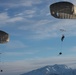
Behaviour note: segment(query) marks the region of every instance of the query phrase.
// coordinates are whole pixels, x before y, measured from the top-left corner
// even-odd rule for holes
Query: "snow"
[[[49,68],[47,68],[45,69],[49,72],[50,71]]]
[[[58,65],[56,64],[52,66],[47,66],[34,70],[27,73],[21,74],[22,75],[76,75],[76,69],[72,69],[65,65]]]
[[[55,71],[57,70],[53,67],[51,68]]]

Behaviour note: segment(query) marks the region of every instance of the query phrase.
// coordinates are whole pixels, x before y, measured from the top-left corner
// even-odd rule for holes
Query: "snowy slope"
[[[46,66],[42,68],[31,71],[27,73],[21,74],[22,75],[76,75],[76,70],[74,70],[70,68],[65,65],[58,65],[56,64],[52,66]]]

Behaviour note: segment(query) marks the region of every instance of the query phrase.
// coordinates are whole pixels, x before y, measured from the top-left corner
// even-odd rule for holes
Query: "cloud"
[[[27,46],[23,43],[19,41],[15,40],[13,41],[11,41],[5,46],[10,49],[15,49],[26,48]]]
[[[37,9],[35,8],[31,10],[26,10],[22,13],[17,14],[21,16],[23,15],[27,18],[31,18],[33,19],[28,19],[26,20],[27,24],[28,25],[23,25],[17,28],[20,30],[24,30],[28,32],[29,30],[30,34],[30,38],[31,37],[34,39],[44,39],[46,38],[57,37],[61,35],[59,34],[60,32],[61,34],[60,29],[64,29],[67,31],[62,33],[67,34],[65,35],[68,36],[76,36],[76,35],[75,31],[76,32],[75,28],[76,30],[75,20],[74,19],[72,20],[73,19],[69,20],[64,19],[66,20],[62,19],[64,20],[58,19],[56,19],[52,17],[50,13],[50,11],[48,5],[44,7],[45,9],[40,9],[40,11],[37,7]],[[40,18],[41,16],[41,19],[37,19],[37,20],[34,18]],[[54,20],[51,19],[53,18]],[[46,9],[46,11],[44,10]],[[45,18],[44,16],[45,14]]]
[[[15,15],[16,18],[13,18],[8,21],[10,22],[14,22],[18,21],[18,23],[20,19],[23,23],[21,24],[23,25],[19,25],[18,29],[22,31],[24,31],[25,29],[25,31],[30,33],[31,34],[27,37],[32,37],[32,39],[43,39],[57,37],[61,35],[59,34],[60,32],[61,34],[60,29],[65,29],[66,31],[67,32],[62,32],[63,33],[67,36],[69,37],[70,36],[76,36],[76,35],[75,31],[76,32],[75,28],[76,30],[75,20],[74,19],[72,20],[73,19],[69,20],[64,19],[66,20],[62,19],[64,20],[58,19],[56,19],[52,17],[50,13],[49,7],[47,6],[44,7],[45,9],[40,9],[36,8],[28,9]],[[36,19],[36,18],[40,18],[41,19]],[[54,20],[51,19],[53,18]],[[46,11],[44,10],[46,9]],[[45,14],[45,18],[44,16]],[[13,20],[14,19],[16,20]],[[23,24],[24,23],[26,24]]]
[[[15,18],[11,18],[6,22],[13,22],[22,21],[24,19],[21,17],[13,17]]]
[[[50,14],[49,6],[51,4],[52,1],[49,0],[47,0],[45,2],[40,0],[15,0],[15,1],[14,0],[11,0],[11,1],[10,0],[7,2],[4,1],[3,3],[0,3],[0,6],[4,7],[4,6],[6,6],[6,10],[5,10],[6,12],[0,13],[0,27],[3,26],[4,24],[10,23],[10,24],[13,24],[13,26],[14,28],[12,28],[12,26],[10,26],[8,27],[9,29],[6,28],[5,29],[10,30],[9,33],[12,32],[11,35],[15,35],[13,36],[13,39],[15,39],[15,40],[10,39],[10,42],[4,47],[4,50],[2,49],[3,51],[6,51],[6,52],[4,52],[4,56],[9,57],[9,58],[7,58],[7,60],[4,61],[3,65],[2,65],[3,70],[4,70],[3,75],[18,75],[22,73],[24,73],[31,70],[36,69],[46,65],[53,65],[53,64],[66,64],[70,66],[75,67],[76,66],[76,64],[72,64],[76,62],[76,58],[72,56],[67,57],[67,55],[64,58],[63,55],[59,57],[59,56],[56,56],[56,57],[49,57],[49,58],[39,58],[41,56],[38,57],[34,55],[38,54],[39,52],[36,52],[37,50],[35,51],[33,49],[30,49],[31,51],[26,51],[27,49],[29,49],[29,48],[27,48],[28,46],[26,45],[26,43],[24,43],[25,41],[20,41],[22,39],[18,40],[18,38],[14,38],[14,36],[16,36],[16,37],[18,36],[21,37],[21,35],[24,36],[22,38],[24,40],[23,38],[25,38],[26,41],[26,36],[28,38],[27,41],[28,41],[29,38],[35,39],[38,40],[38,39],[46,39],[47,38],[59,37],[59,35],[60,35],[63,33],[66,35],[66,38],[68,36],[69,37],[69,36],[76,36],[76,21],[74,19],[73,20],[71,19],[71,20],[67,20],[65,19],[65,20],[57,19],[51,16],[51,14]],[[14,15],[12,15],[12,17],[8,15],[11,15],[9,12],[10,12],[10,7],[12,11],[12,7],[14,11],[12,12]],[[21,57],[25,55],[25,57],[24,58],[22,58],[23,59],[25,58],[26,60],[19,60],[19,61],[17,61],[18,59],[21,59],[21,58],[19,58],[21,56]],[[60,32],[60,29],[65,29],[66,30],[66,32]],[[15,11],[16,9],[18,9],[18,7],[21,8],[18,10],[23,9],[23,11]],[[9,58],[11,58],[11,60],[9,60],[10,61],[12,60],[12,61],[14,61],[14,62],[5,62],[8,61]],[[19,30],[17,31],[18,33],[16,33],[16,31],[14,31],[12,32],[13,29]],[[75,50],[76,48],[75,47],[72,48],[72,50]],[[73,3],[76,2],[75,0],[74,1],[73,0],[70,0],[70,1],[73,1]],[[51,50],[51,48],[48,48],[48,50]],[[10,30],[10,27],[12,28],[12,30]],[[29,56],[31,56],[31,58],[29,58]],[[42,5],[42,4],[45,4],[45,5]],[[26,34],[26,35],[23,35],[23,34]],[[19,56],[16,58],[16,56]],[[40,51],[41,49],[38,50]],[[47,3],[47,1],[49,2]],[[27,7],[26,9],[25,7]],[[16,14],[14,14],[15,12]],[[24,51],[23,53],[22,51]],[[27,55],[28,57],[26,57]],[[14,56],[15,58],[13,58]],[[69,1],[69,0],[66,0]],[[15,7],[15,10],[14,10]],[[18,24],[15,24],[18,23]],[[19,33],[19,32],[21,32]],[[29,41],[31,41],[29,40]],[[31,45],[31,46],[33,46]],[[12,50],[12,49],[14,49]],[[19,52],[19,51],[21,51]],[[54,1],[55,2],[55,1]],[[39,6],[38,5],[39,5]],[[37,6],[38,6],[38,7]],[[24,8],[23,7],[24,7]],[[24,9],[25,8],[25,9]],[[14,23],[14,24],[13,23]],[[11,37],[12,38],[12,37]],[[17,39],[17,40],[16,40]],[[12,41],[11,40],[12,40]],[[47,49],[46,50],[47,50]],[[25,51],[24,51],[25,50]],[[12,52],[11,52],[12,51]],[[11,57],[12,57],[12,58]],[[6,58],[5,59],[6,59]],[[18,59],[17,59],[18,58]],[[32,59],[31,59],[32,58]],[[13,60],[14,59],[14,60]],[[17,60],[16,60],[17,59]],[[71,65],[70,65],[71,64]]]
[[[50,35],[50,31],[51,33],[53,29],[52,26],[51,28],[49,24],[52,22],[49,20],[43,19],[45,20],[41,20],[31,23],[31,25],[26,26],[28,25],[23,26],[25,25],[19,27],[18,29],[23,30],[29,31],[27,30],[31,31],[31,33],[35,34],[30,36],[35,39],[36,38],[43,38],[48,37],[52,37],[54,36]],[[52,32],[52,34],[53,34],[53,33]],[[54,35],[55,35],[55,34],[54,33]]]
[[[26,1],[24,0],[21,4],[21,5],[26,6],[31,6],[35,4],[40,4],[41,2],[41,0],[36,0],[38,1],[32,0],[33,1],[30,0]]]
[[[65,64],[74,68],[76,68],[76,63],[75,65],[76,60],[75,57],[51,57],[53,58],[50,57],[48,58],[34,59],[27,60],[23,60],[12,62],[5,62],[4,65],[2,65],[4,72],[3,71],[4,75],[7,75],[8,73],[11,74],[13,73],[13,75],[17,75],[18,73],[18,75],[32,70],[42,67],[48,65],[61,64]]]
[[[18,16],[26,18],[33,18],[35,16],[36,12],[36,10],[34,9],[30,9],[32,10],[26,10],[15,15],[16,16]]]
[[[76,46],[73,46],[69,49],[70,51],[75,53],[76,51]]]
[[[61,33],[64,33],[67,37],[72,36],[76,36],[76,32],[75,34],[76,30],[76,27],[75,22],[76,24],[75,20],[57,20],[53,21],[47,20],[39,20],[41,21],[36,21],[36,24],[35,22],[28,26],[23,26],[19,27],[19,29],[24,30],[29,30],[33,33],[35,34],[31,36],[34,38],[38,38],[36,39],[41,38],[45,38],[56,37],[60,36]],[[65,32],[61,32],[60,29],[62,29],[67,30]],[[60,34],[59,35],[59,33],[60,33]]]
[[[9,15],[8,17],[7,13],[0,13],[0,23],[4,23],[8,21],[6,20],[9,19]]]
[[[17,51],[13,52],[14,51],[10,52],[4,52],[4,56],[20,56],[29,55],[33,55],[39,52],[37,51],[27,51],[29,50],[21,52],[15,52]]]
[[[1,1],[0,6],[10,7],[8,8],[12,7],[16,7],[25,6],[31,6],[35,4],[40,4],[42,2],[39,0],[35,1],[35,0],[30,1],[32,0],[25,1],[27,0],[14,0],[16,1],[10,0],[12,1],[8,0],[8,2],[4,1]]]
[[[23,20],[23,17],[17,17],[19,16],[15,17],[12,17],[8,16],[7,12],[2,12],[4,13],[0,13],[0,23],[2,24],[11,23],[18,22]]]

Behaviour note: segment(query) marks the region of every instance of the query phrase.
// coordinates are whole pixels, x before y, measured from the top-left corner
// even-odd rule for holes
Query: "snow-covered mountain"
[[[34,70],[27,73],[21,74],[22,75],[76,75],[76,70],[74,68],[74,70],[70,68],[65,65],[58,65],[56,64],[52,66],[47,66]]]

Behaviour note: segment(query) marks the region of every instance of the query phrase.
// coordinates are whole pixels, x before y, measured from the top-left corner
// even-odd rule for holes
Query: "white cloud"
[[[35,20],[30,21],[30,20],[26,22],[29,22],[29,25],[23,25],[19,27],[18,28],[18,29],[23,30],[29,31],[27,30],[31,31],[31,33],[35,34],[31,36],[33,37],[31,38],[38,38],[36,39],[40,38],[38,39],[42,38],[41,39],[43,38],[56,37],[60,36],[61,34],[58,33],[63,33],[67,36],[76,36],[76,32],[75,34],[76,31],[76,27],[75,23],[76,23],[74,19],[67,20],[65,19],[66,20],[62,19],[64,20],[60,19],[51,20],[49,19],[42,19],[44,20],[40,19],[42,20],[37,20],[33,21]],[[65,32],[61,32],[60,29],[63,29],[67,31]],[[50,15],[50,17],[51,17],[51,16]],[[31,24],[31,25],[30,26],[30,24]]]
[[[29,55],[33,55],[39,52],[37,51],[31,51],[25,50],[27,51],[19,52],[14,51],[16,52],[11,51],[13,52],[4,52],[4,56],[18,56]]]
[[[10,18],[9,17],[7,14],[7,13],[0,13],[0,20],[2,20],[2,21]]]
[[[26,10],[15,15],[15,16],[24,17],[24,19],[31,18],[35,17],[36,15],[36,10],[34,9],[30,9],[32,10]]]
[[[33,10],[27,10],[26,9],[25,14],[34,14],[36,12]]]
[[[22,48],[26,48],[27,46],[23,43],[19,41],[15,40],[13,41],[9,41],[11,42],[7,43],[6,47],[11,49],[15,49],[18,48],[16,49]]]
[[[19,6],[31,6],[35,4],[39,4],[43,1],[39,0],[35,1],[37,0],[31,0],[33,1],[29,0],[27,1],[23,0],[22,2],[22,0],[19,2]],[[17,4],[17,6],[18,6],[18,5]]]
[[[13,73],[13,75],[17,75],[18,73],[18,75],[26,72],[29,71],[42,67],[48,65],[61,64],[65,64],[74,68],[76,68],[76,63],[75,65],[76,60],[75,57],[55,57],[49,58],[51,57],[47,58],[35,59],[28,60],[26,60],[11,62],[6,62],[2,65],[3,67],[3,71],[4,69],[3,75],[7,75],[8,73],[11,74]]]
[[[52,31],[52,26],[51,28],[49,24],[52,22],[49,20],[43,19],[45,20],[42,20],[31,23],[31,25],[25,26],[21,26],[17,29],[23,30],[27,30],[27,31],[29,30],[33,33],[35,34],[31,36],[33,37],[31,38],[41,38],[50,37],[51,36],[52,38],[52,35],[50,35],[50,31]],[[50,28],[49,29],[49,27],[50,27]],[[54,35],[55,35],[55,34],[54,33]]]
[[[76,51],[76,46],[74,46],[69,49],[70,51],[75,53]]]
[[[23,17],[12,17],[8,16],[7,12],[2,12],[4,13],[0,13],[0,24],[12,23],[11,22],[13,23],[16,22],[23,21]]]
[[[27,6],[31,6],[35,4],[40,4],[41,2],[41,0],[36,0],[38,1],[34,0],[31,0],[33,1],[29,0],[28,1],[26,0],[17,0],[13,1],[5,2],[0,3],[0,6],[5,6],[11,8],[9,7],[14,7]]]
[[[15,18],[11,18],[6,22],[12,22],[23,21],[23,18],[21,17],[13,17]]]
[[[4,25],[5,21],[6,23],[9,18],[9,15],[8,17],[7,13],[0,13],[0,23],[3,23]]]

